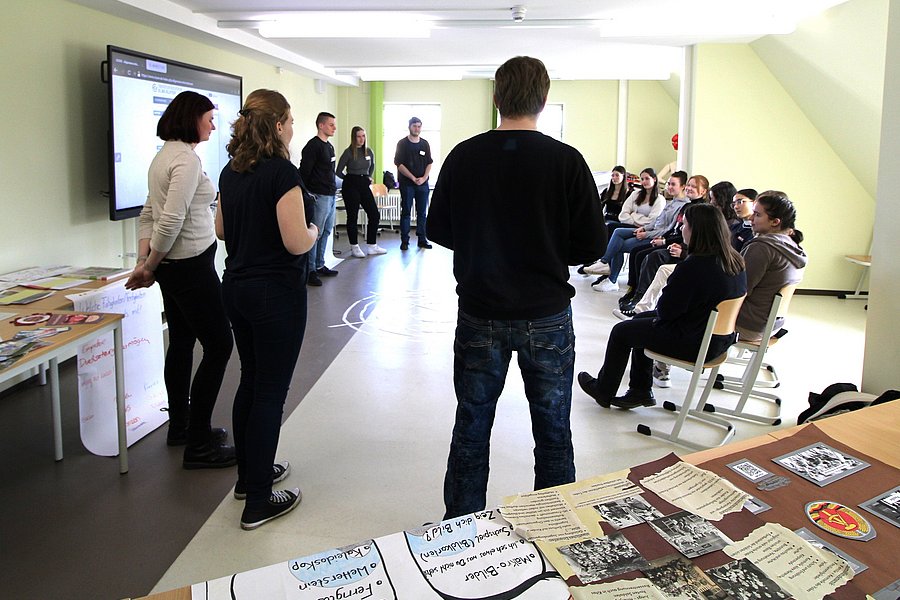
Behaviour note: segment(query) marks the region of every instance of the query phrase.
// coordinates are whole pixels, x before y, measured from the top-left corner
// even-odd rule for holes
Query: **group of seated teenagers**
[[[684,216],[690,206],[708,204],[717,208],[727,229],[727,237],[731,248],[741,255],[746,273],[746,296],[738,317],[736,330],[741,340],[760,341],[775,294],[786,285],[799,283],[808,259],[800,244],[804,238],[796,228],[796,210],[785,193],[773,190],[759,194],[752,188],[737,190],[731,182],[723,181],[711,186],[704,175],[689,176],[683,171],[674,171],[666,183],[665,194],[660,194],[656,174],[651,167],[641,171],[639,189],[630,190],[624,167],[617,166],[613,172],[610,185],[602,194],[609,237],[606,253],[595,263],[580,267],[579,273],[599,276],[591,287],[598,292],[614,292],[619,290],[618,279],[627,255],[629,263],[627,289],[613,312],[620,319],[658,317],[655,309],[675,268],[689,257],[691,244],[684,237]],[[651,370],[656,387],[670,387],[668,365],[655,363]],[[647,404],[647,397],[639,395],[642,403]],[[706,316],[714,306],[704,307]]]

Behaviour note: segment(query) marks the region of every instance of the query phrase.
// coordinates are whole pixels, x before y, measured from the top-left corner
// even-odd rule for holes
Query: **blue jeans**
[[[609,280],[615,283],[624,263],[624,254],[630,252],[637,247],[647,243],[645,240],[639,240],[635,235],[635,230],[628,228],[620,228],[613,231],[608,243],[606,252],[601,260],[610,265],[610,271]]]
[[[570,307],[558,314],[535,320],[487,320],[475,318],[459,310],[454,349],[454,384],[458,402],[444,485],[445,519],[485,509],[489,467],[490,439],[497,401],[503,389],[512,351],[516,351],[530,410],[535,448],[535,490],[573,482],[575,478],[574,456],[570,425],[570,414],[575,352],[575,340]]]
[[[336,199],[334,195],[325,195],[315,194],[317,200],[315,206],[313,218],[313,223],[319,228],[319,235],[315,244],[308,252],[310,273],[325,266],[325,262],[324,257],[328,239],[334,229]]]
[[[401,183],[400,187],[401,199],[400,232],[402,241],[408,241],[410,236],[411,224],[411,213],[413,201],[415,199],[417,226],[417,235],[419,242],[427,242],[426,227],[426,215],[429,196],[429,186],[427,181],[421,185],[417,185],[405,183]]]
[[[221,284],[214,265],[217,244],[213,243],[206,251],[195,257],[177,260],[164,260],[157,268],[155,276],[160,288],[167,320],[169,343],[165,358],[164,379],[168,396],[170,427],[188,428],[188,443],[194,446],[209,441],[211,417],[233,347],[232,336],[222,299]],[[192,380],[192,369],[195,343],[199,340],[203,350],[202,358]]]
[[[226,274],[223,290],[226,309],[230,318],[241,365],[241,375],[233,406],[233,431],[238,467],[238,481],[246,485],[248,506],[260,506],[268,500],[272,487],[272,468],[278,443],[284,404],[305,333],[307,313],[307,292],[305,284],[292,286],[282,281],[265,279],[231,281]]]

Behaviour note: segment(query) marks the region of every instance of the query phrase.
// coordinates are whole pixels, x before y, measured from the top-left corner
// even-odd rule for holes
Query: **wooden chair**
[[[758,387],[779,387],[778,378],[773,366],[763,362],[766,351],[777,343],[782,336],[779,332],[774,331],[776,322],[787,315],[790,302],[798,284],[792,284],[783,287],[775,296],[760,341],[738,341],[734,346],[740,353],[738,358],[728,361],[746,365],[742,377],[719,376],[715,388],[741,394],[736,407],[731,409],[710,405],[701,408],[710,411],[765,424],[780,425],[781,400],[777,395],[760,391]],[[776,407],[774,416],[764,416],[745,411],[745,405],[751,396],[755,398],[772,402]],[[759,378],[763,371],[769,372],[768,380]],[[763,339],[768,342],[763,346]],[[750,355],[743,359],[742,355]]]
[[[734,333],[737,316],[745,296],[722,301],[711,311],[696,359],[692,362],[686,361],[645,349],[645,355],[651,359],[691,371],[692,375],[683,404],[679,406],[666,400],[663,405],[664,409],[677,412],[676,422],[670,433],[660,433],[641,423],[637,427],[637,431],[647,436],[658,437],[695,449],[704,449],[711,447],[687,440],[681,437],[681,431],[688,416],[724,428],[725,432],[720,441],[714,446],[722,446],[734,436],[735,430],[733,424],[725,420],[706,413],[702,409],[714,385],[719,368],[727,358],[727,352],[709,361],[705,359],[713,335],[730,335]],[[711,368],[709,377],[697,404],[698,409],[691,409],[703,371]]]
[[[394,230],[394,221],[399,219],[399,204],[398,200],[389,196],[388,189],[384,183],[372,183],[370,188],[376,201],[376,204],[379,210],[381,221],[389,221],[392,233]]]

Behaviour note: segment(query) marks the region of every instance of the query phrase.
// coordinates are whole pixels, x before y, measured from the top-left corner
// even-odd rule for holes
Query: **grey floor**
[[[450,253],[442,249],[399,251],[399,236],[386,230],[378,240],[388,255],[343,261],[340,275],[309,291],[309,325],[286,408],[278,456],[291,461],[294,470],[284,485],[303,488],[304,502],[294,513],[251,533],[238,529],[241,504],[231,498],[234,470],[185,471],[180,468],[181,451],[165,446],[165,427],[149,435],[129,449],[130,473],[119,476],[115,460],[87,454],[79,440],[74,365],[65,362],[61,375],[66,459],[53,462],[47,390],[30,381],[0,395],[3,455],[0,482],[3,509],[0,513],[0,596],[11,598],[121,598],[179,587],[439,520],[442,510],[440,489],[454,409],[451,347],[456,303]],[[770,355],[781,375],[786,427],[806,405],[806,395],[836,381],[860,382],[865,322],[863,302],[800,295],[794,299],[788,327],[791,333]],[[616,411],[601,409],[577,388],[573,394],[573,429],[579,478],[604,473],[683,449],[634,433],[638,421],[665,427],[671,416],[660,409]],[[489,503],[499,503],[503,496],[530,489],[533,475],[527,408],[514,364],[500,403],[493,441]],[[596,371],[600,367],[617,295],[591,291],[590,279],[574,274],[571,281],[578,292],[573,302],[577,340],[576,370]],[[237,383],[239,367],[236,353],[226,376],[214,423],[228,427],[230,400]],[[687,385],[688,373],[674,372],[672,389],[658,391],[657,398],[677,400]],[[738,424],[738,440],[769,431],[762,425]],[[348,256],[346,236],[342,233],[334,247]],[[697,440],[711,439],[712,432],[696,430]],[[726,405],[733,397],[716,391],[718,401]]]

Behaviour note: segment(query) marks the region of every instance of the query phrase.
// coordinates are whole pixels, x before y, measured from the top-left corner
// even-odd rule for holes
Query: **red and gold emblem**
[[[808,517],[817,527],[835,535],[846,538],[866,541],[875,537],[876,533],[874,529],[867,519],[852,509],[838,503],[826,501],[817,501],[806,504],[806,513]]]

